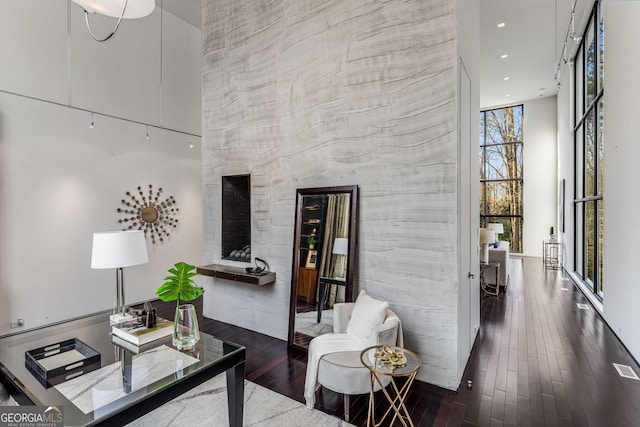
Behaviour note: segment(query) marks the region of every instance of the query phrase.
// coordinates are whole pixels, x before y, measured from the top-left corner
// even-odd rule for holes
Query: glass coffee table
[[[110,311],[92,315],[0,338],[0,381],[19,405],[64,406],[64,424],[72,426],[109,425],[123,425],[145,414],[221,373],[226,372],[229,418],[229,426],[242,426],[243,413],[245,362],[245,347],[219,339],[201,332],[201,338],[192,351],[177,351],[171,342],[170,336],[139,347],[124,344],[111,336],[109,317]],[[76,373],[67,377],[73,377],[55,384],[46,383],[25,367],[25,352],[73,339],[79,340],[100,354],[100,363],[80,375]]]

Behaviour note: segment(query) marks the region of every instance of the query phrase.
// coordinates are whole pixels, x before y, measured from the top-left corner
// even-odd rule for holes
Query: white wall
[[[21,329],[10,329],[9,322],[19,317],[26,319],[24,329],[112,307],[116,274],[111,270],[90,270],[92,232],[120,229],[118,207],[126,192],[150,184],[164,189],[164,196],[174,195],[180,209],[178,227],[164,243],[153,245],[148,242],[150,263],[126,269],[125,275],[127,302],[152,299],[168,268],[181,259],[198,264],[202,261],[202,232],[201,141],[194,136],[195,149],[189,149],[187,135],[157,128],[148,129],[152,140],[146,141],[146,126],[95,114],[95,128],[89,129],[90,113],[20,96],[25,95],[63,104],[200,134],[200,85],[200,66],[199,30],[181,21],[165,16],[162,32],[197,45],[187,46],[165,43],[161,56],[159,8],[150,18],[124,22],[113,39],[101,45],[91,40],[84,25],[79,25],[80,8],[66,0],[15,0],[0,2],[0,56],[4,59],[0,71],[0,269],[0,335]],[[67,6],[71,13],[71,34],[67,39]]]
[[[410,2],[345,1],[265,3],[253,0],[226,3],[223,9],[216,0],[203,1],[204,78],[203,99],[204,150],[203,155],[205,262],[220,261],[220,182],[223,175],[250,173],[252,189],[252,255],[266,259],[278,277],[274,285],[259,287],[212,278],[206,286],[205,315],[283,339],[287,338],[296,188],[355,184],[360,186],[358,277],[356,287],[387,301],[402,319],[406,345],[422,356],[423,364],[418,378],[449,388],[458,387],[458,308],[459,304],[458,227],[457,59],[455,3],[445,0]]]
[[[110,308],[115,294],[115,270],[91,270],[90,265],[92,232],[121,229],[117,220],[124,217],[116,212],[125,193],[149,184],[163,188],[165,196],[174,195],[180,210],[178,227],[165,242],[154,245],[148,240],[150,263],[125,269],[126,301],[133,302],[151,299],[169,267],[181,260],[200,264],[202,256],[201,155],[199,148],[189,149],[186,136],[164,131],[154,132],[151,142],[146,140],[143,126],[118,120],[97,117],[94,129],[89,129],[86,113],[12,95],[0,94],[0,281],[1,285],[0,334],[9,332],[9,321],[22,316],[26,328]]]
[[[634,186],[640,179],[638,160],[640,156],[640,145],[637,140],[640,133],[640,124],[635,119],[640,113],[640,106],[632,101],[640,96],[640,87],[635,70],[640,66],[640,60],[637,55],[629,54],[635,51],[637,42],[640,38],[640,29],[637,24],[640,18],[640,4],[636,2],[616,1],[602,2],[602,10],[605,23],[605,33],[606,47],[604,85],[605,90],[604,147],[604,276],[603,280],[604,292],[602,303],[586,288],[584,293],[602,313],[605,320],[635,358],[640,360],[640,337],[636,332],[640,317],[637,307],[640,300],[640,290],[637,285],[637,260],[640,256],[640,247],[635,243],[640,237],[640,222],[633,220],[633,213],[640,209],[640,196]],[[566,179],[566,213],[567,229],[564,237],[566,258],[564,265],[568,272],[573,272],[573,196],[574,178],[573,117],[572,70],[565,67],[562,74],[563,86],[558,96],[559,145],[558,150],[558,179]]]
[[[523,255],[542,257],[542,242],[549,238],[550,226],[554,226],[554,232],[557,232],[558,189],[557,182],[557,100],[555,96],[523,102],[523,109],[523,159],[524,163],[523,212]]]
[[[564,250],[563,265],[567,271],[573,271],[574,255],[573,251],[574,239],[573,227],[574,219],[574,184],[575,180],[574,167],[574,148],[573,129],[574,125],[573,92],[573,68],[563,67],[560,74],[561,86],[557,96],[558,128],[558,151],[557,168],[558,184],[563,178],[565,182],[565,190],[564,213],[565,229],[563,233],[558,219],[558,234],[564,244]]]
[[[458,333],[458,381],[462,378],[463,373],[480,325],[480,301],[478,240],[479,214],[479,184],[476,171],[479,167],[479,92],[480,39],[479,35],[480,13],[480,3],[472,0],[457,1],[456,7],[458,56],[461,63],[459,71],[459,102],[458,125],[459,133],[458,182],[459,254],[459,280]],[[476,277],[469,277],[469,272],[473,273]]]
[[[640,180],[640,144],[637,139],[640,134],[640,106],[636,101],[640,95],[640,85],[637,74],[640,64],[640,57],[635,54],[640,36],[640,2],[608,1],[602,4],[605,22],[606,66],[604,78],[605,98],[604,132],[605,136],[604,161],[604,279],[604,317],[636,359],[640,361],[640,335],[637,331],[637,326],[640,322],[638,274],[638,260],[640,256],[640,223],[635,217],[640,208],[640,194],[637,189],[637,184]]]

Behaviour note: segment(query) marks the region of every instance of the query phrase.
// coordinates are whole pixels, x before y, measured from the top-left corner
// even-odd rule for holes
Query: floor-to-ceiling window
[[[603,292],[602,268],[603,254],[603,221],[604,211],[603,188],[603,162],[604,140],[603,130],[604,106],[604,24],[600,11],[600,2],[596,1],[574,61],[575,65],[574,93],[575,97],[575,193],[574,202],[575,222],[575,248],[575,271],[594,292],[602,298]]]
[[[488,224],[499,222],[503,224],[504,233],[499,236],[500,240],[510,241],[511,252],[522,252],[522,234],[523,220],[522,216],[523,170],[523,140],[522,135],[523,105],[514,106],[484,111],[480,112],[480,223],[483,228]]]

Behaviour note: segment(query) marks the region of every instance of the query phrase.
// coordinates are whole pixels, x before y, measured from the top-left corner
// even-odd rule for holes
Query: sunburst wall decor
[[[154,192],[151,183],[148,187],[148,195],[146,195],[141,186],[137,187],[139,198],[128,191],[126,193],[127,198],[121,200],[121,203],[127,207],[119,208],[116,211],[127,216],[117,221],[125,226],[124,230],[132,230],[134,229],[143,230],[146,236],[150,236],[153,244],[155,244],[157,239],[161,242],[170,235],[170,231],[176,228],[178,220],[175,216],[179,210],[176,204],[174,197],[170,196],[161,201],[160,199],[163,189],[159,188]]]

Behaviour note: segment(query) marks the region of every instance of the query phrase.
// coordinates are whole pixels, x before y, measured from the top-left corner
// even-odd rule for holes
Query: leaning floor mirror
[[[341,302],[351,302],[353,298],[353,285],[356,262],[358,186],[340,186],[302,189],[297,190],[296,201],[289,328],[289,345],[293,348],[306,350],[311,340],[316,336],[333,331],[333,304]]]

